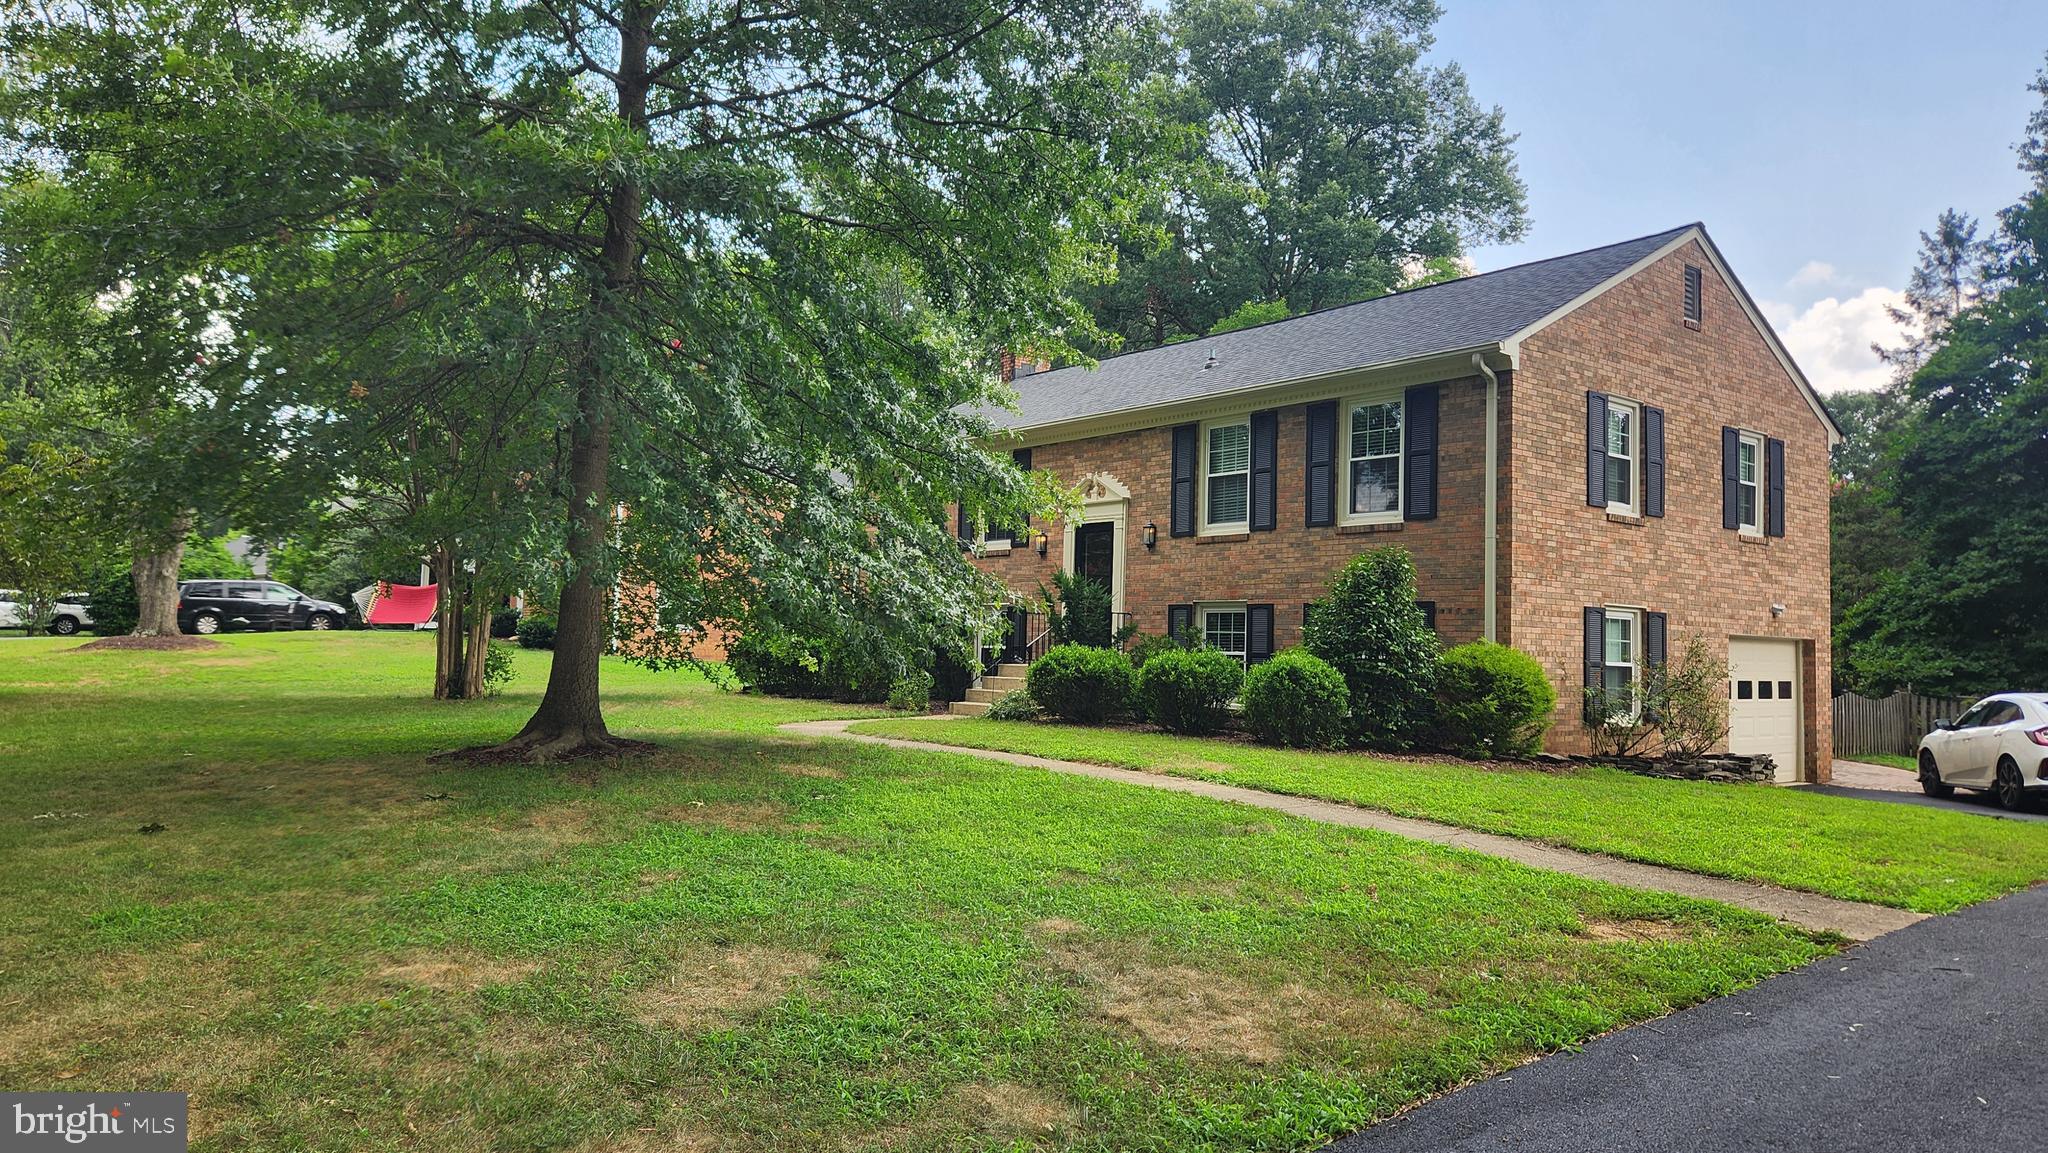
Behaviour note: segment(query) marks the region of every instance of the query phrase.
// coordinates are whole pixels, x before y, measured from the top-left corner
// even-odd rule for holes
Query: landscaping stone
[[[1605,765],[1639,775],[1671,779],[1742,783],[1772,783],[1775,779],[1775,760],[1768,754],[1748,755],[1724,753],[1711,754],[1688,760],[1665,757],[1625,757],[1576,755],[1569,758],[1571,762]]]

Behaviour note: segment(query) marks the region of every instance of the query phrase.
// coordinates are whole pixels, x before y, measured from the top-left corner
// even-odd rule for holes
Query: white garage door
[[[1779,783],[1803,780],[1798,642],[1730,637],[1731,697],[1729,751],[1744,754],[1770,753],[1775,761]]]

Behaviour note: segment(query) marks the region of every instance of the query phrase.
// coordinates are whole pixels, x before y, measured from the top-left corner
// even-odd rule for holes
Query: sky
[[[1504,109],[1528,192],[1530,227],[1519,244],[1476,248],[1471,254],[1480,271],[1565,253],[1701,221],[1811,380],[1823,391],[1877,386],[1887,377],[1868,344],[1898,342],[1886,311],[1916,260],[1918,236],[1948,206],[1989,219],[2026,187],[2013,148],[2039,98],[2025,88],[2048,59],[2048,1],[1778,0],[1774,3],[1655,0],[1439,0],[1443,10],[1432,59],[1461,65],[1476,99]]]

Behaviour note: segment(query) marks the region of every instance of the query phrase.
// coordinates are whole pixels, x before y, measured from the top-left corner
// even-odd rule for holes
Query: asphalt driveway
[[[1742,992],[1592,1042],[1577,1054],[1559,1054],[1431,1102],[1393,1121],[1334,1143],[1333,1153],[1670,1153],[1674,1151],[1991,1151],[2048,1149],[2048,1093],[2041,1086],[2048,1046],[2048,889],[2044,886],[1945,917],[1932,918]]]

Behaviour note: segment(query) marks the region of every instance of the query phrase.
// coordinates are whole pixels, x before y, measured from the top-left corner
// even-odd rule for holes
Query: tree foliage
[[[1132,347],[1147,347],[1378,295],[1442,278],[1470,243],[1512,240],[1524,229],[1523,194],[1501,112],[1476,104],[1458,67],[1424,63],[1438,9],[1432,0],[1179,0],[1167,7],[1148,64],[1152,79],[1133,96],[1161,123],[1172,160],[1144,209],[1141,227],[1125,230],[1119,242],[1117,280],[1087,295],[1100,324]]]
[[[1875,531],[1903,540],[1895,556],[1856,558],[1861,593],[1843,609],[1837,641],[1843,681],[1860,691],[1881,694],[1909,685],[1924,692],[1961,694],[2030,687],[2048,663],[2048,619],[2040,610],[2040,590],[2048,586],[2048,526],[2042,494],[2048,492],[2048,161],[2048,104],[2043,105],[2019,151],[2034,184],[2019,202],[2001,213],[1977,287],[1959,296],[1942,288],[1929,304],[1932,338],[1895,388],[1903,413],[1884,440],[1880,471],[1849,511]],[[1939,286],[1950,283],[1932,258],[1914,281]],[[2048,98],[2048,68],[2032,87]]]

